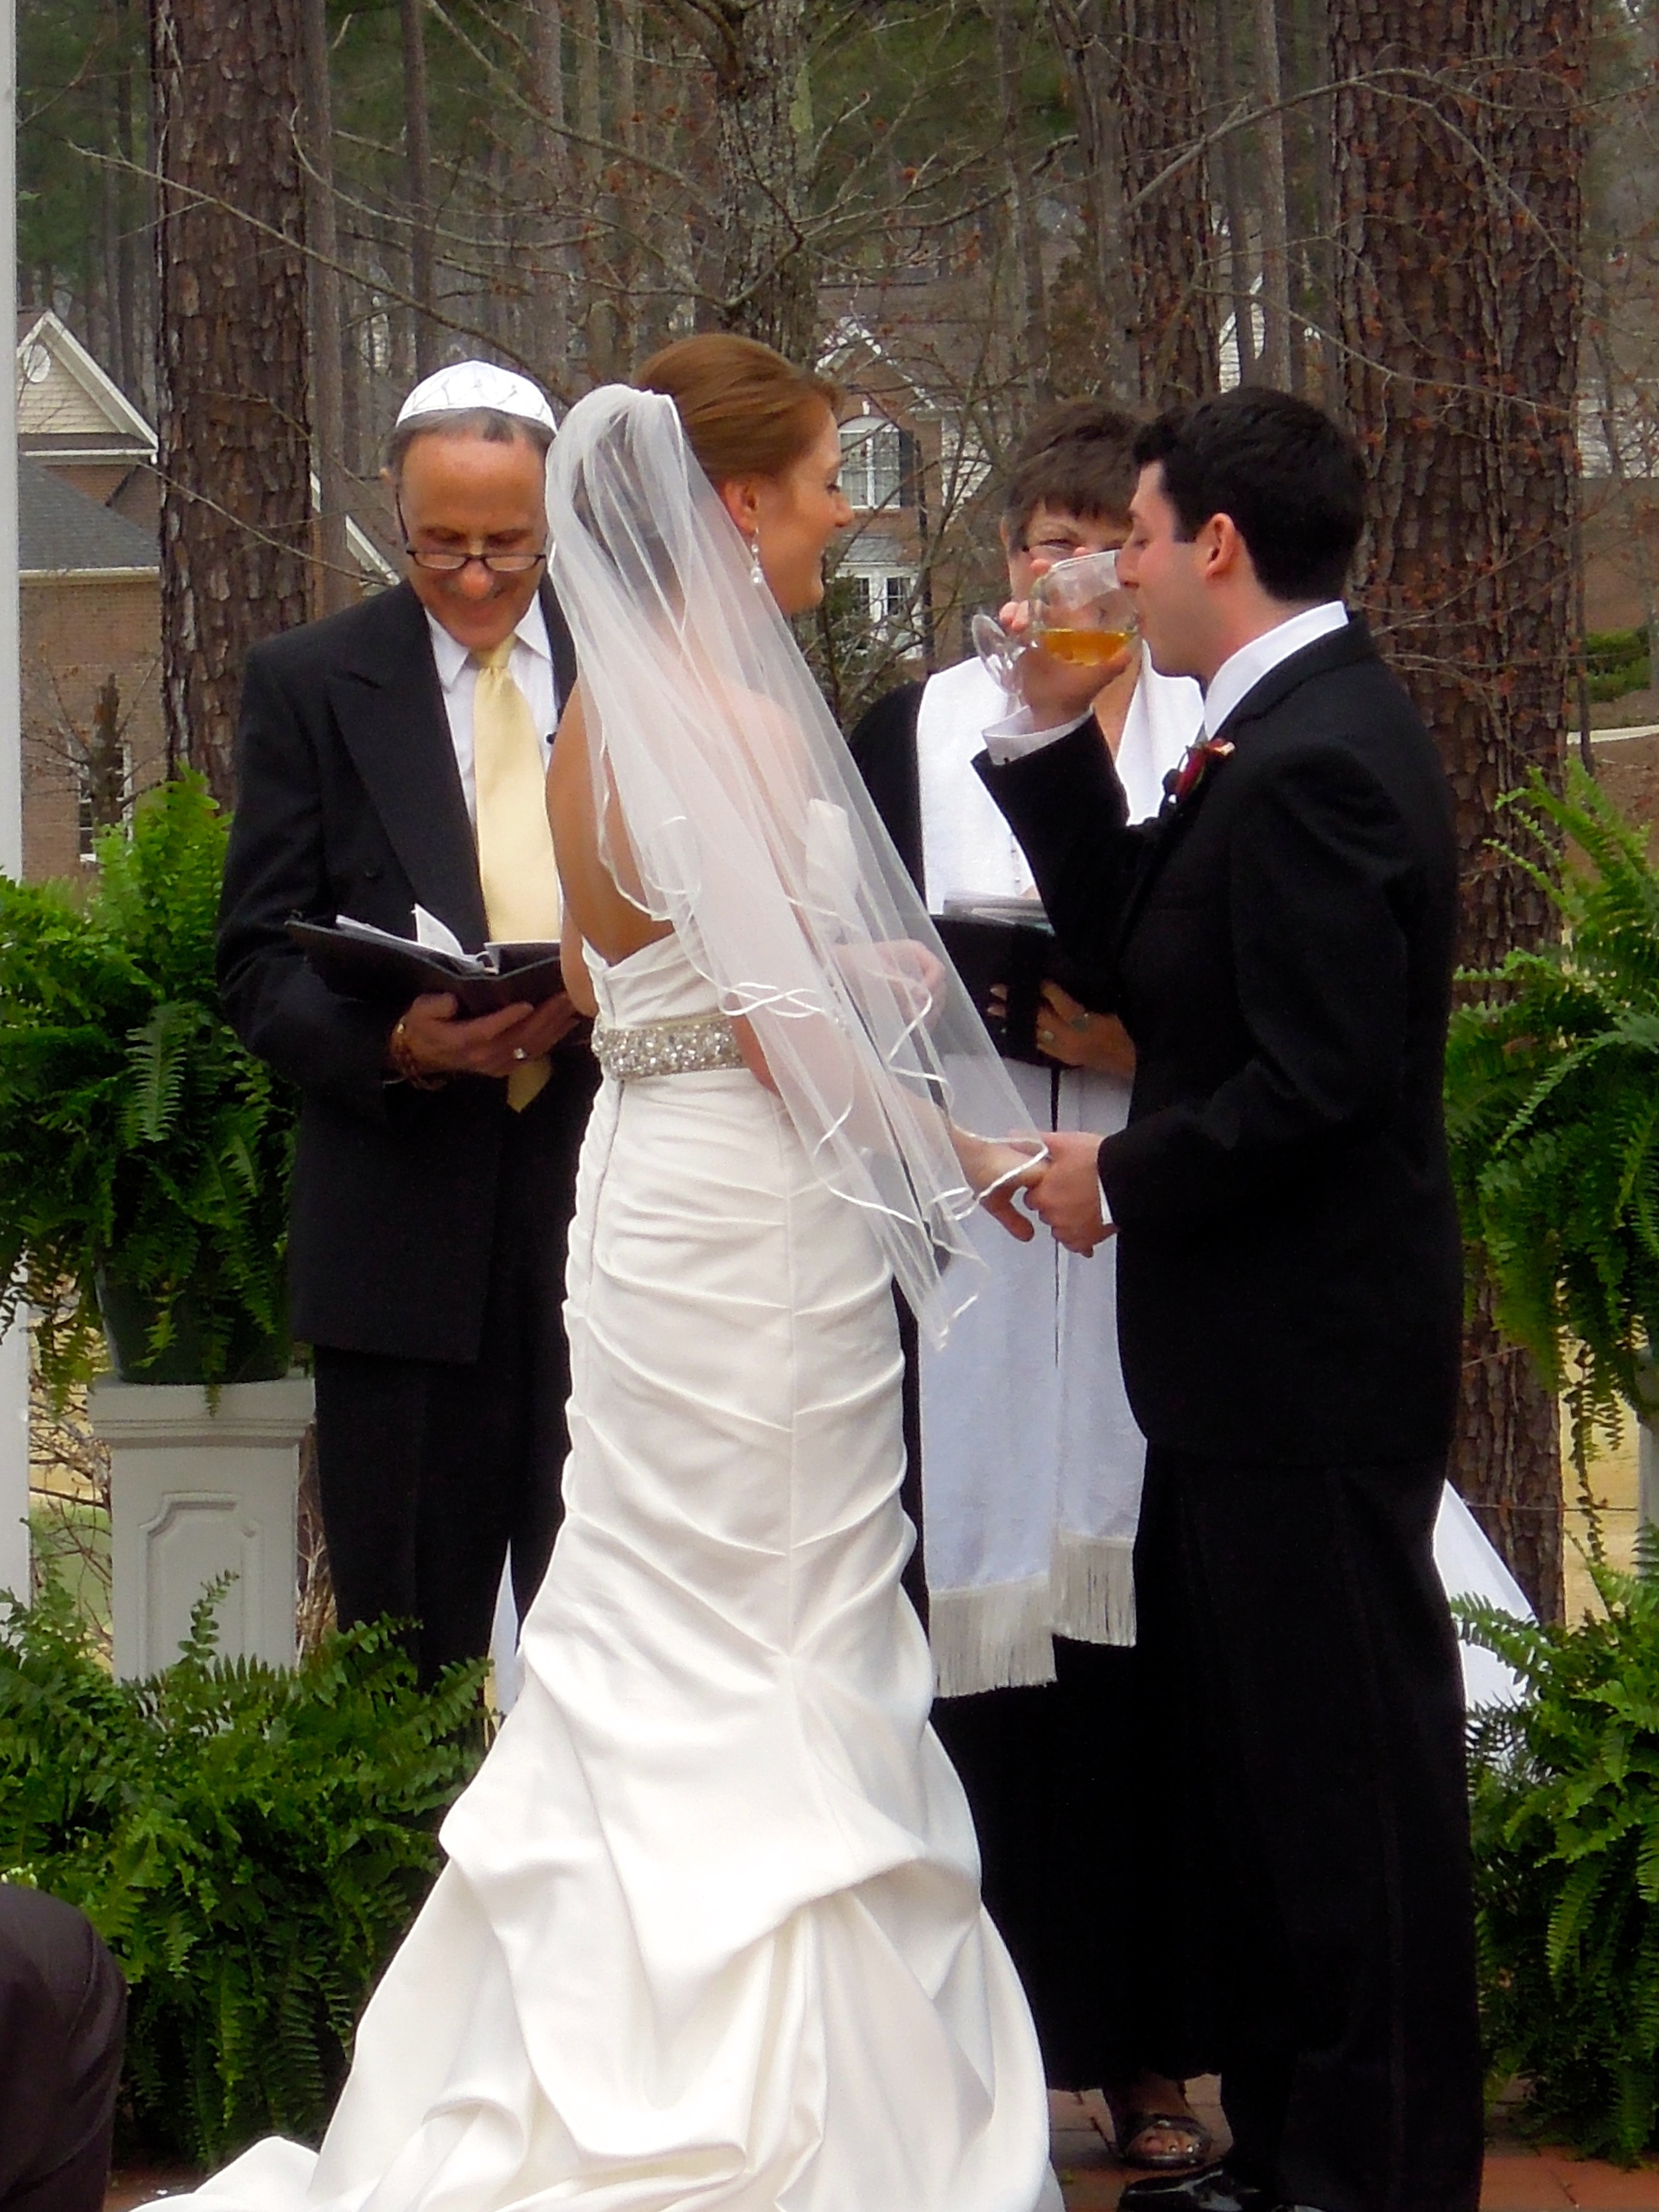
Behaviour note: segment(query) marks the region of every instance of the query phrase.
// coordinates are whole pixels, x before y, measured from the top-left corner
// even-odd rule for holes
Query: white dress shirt
[[[1213,737],[1235,709],[1261,679],[1295,653],[1346,626],[1349,617],[1346,605],[1339,600],[1318,604],[1291,617],[1237,650],[1218,669],[1206,690],[1203,720],[1206,736]]]
[[[473,730],[473,703],[478,670],[469,648],[459,641],[428,611],[435,665],[442,690],[452,743],[470,817],[476,825],[477,811]],[[550,644],[538,595],[517,625],[507,671],[525,696],[542,745],[544,767],[549,756],[558,713]]]

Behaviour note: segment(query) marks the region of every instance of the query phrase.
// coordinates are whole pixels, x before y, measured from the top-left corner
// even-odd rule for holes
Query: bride
[[[976,1849],[963,1790],[927,1723],[932,1664],[898,1577],[913,1539],[897,1502],[902,1462],[894,1279],[935,1337],[971,1292],[983,1200],[1011,1226],[1010,1191],[1041,1156],[995,1056],[854,778],[784,620],[818,603],[824,545],[848,518],[828,389],[745,339],[690,338],[572,410],[549,461],[554,571],[584,670],[549,769],[572,988],[589,978],[605,1082],[584,1148],[568,1278],[573,1382],[563,1528],[522,1636],[523,1687],[487,1760],[441,1832],[449,1863],[362,2020],[353,2069],[319,2154],[270,2139],[227,2168],[196,2201],[241,2212],[492,2212],[524,2205],[633,2212],[1058,2212],[1038,2053],[1024,1993],[979,1900]]]

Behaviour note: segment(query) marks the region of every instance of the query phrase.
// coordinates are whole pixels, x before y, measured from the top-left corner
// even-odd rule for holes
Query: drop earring
[[[757,589],[764,589],[766,581],[761,561],[759,532],[757,529],[750,539],[751,562],[750,574],[751,584]]]

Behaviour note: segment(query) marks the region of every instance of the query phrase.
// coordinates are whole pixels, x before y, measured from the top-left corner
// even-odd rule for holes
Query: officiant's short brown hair
[[[709,331],[679,341],[652,356],[635,374],[635,386],[672,398],[696,459],[714,486],[747,477],[781,476],[810,449],[820,431],[823,410],[836,413],[841,393],[828,380],[796,367],[768,345],[734,334]]]
[[[1024,533],[1040,507],[1085,520],[1127,522],[1138,475],[1133,448],[1142,425],[1134,416],[1100,401],[1080,399],[1059,404],[1039,419],[1016,450],[1005,490],[1001,520],[1010,546],[1023,546]]]

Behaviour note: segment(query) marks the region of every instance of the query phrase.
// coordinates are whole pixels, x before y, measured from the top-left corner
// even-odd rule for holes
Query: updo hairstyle
[[[799,369],[768,345],[734,334],[712,331],[680,340],[653,355],[635,374],[635,386],[672,398],[695,458],[714,487],[748,477],[778,477],[805,456],[818,435],[824,408],[836,414],[842,397],[835,385],[811,372]]]

